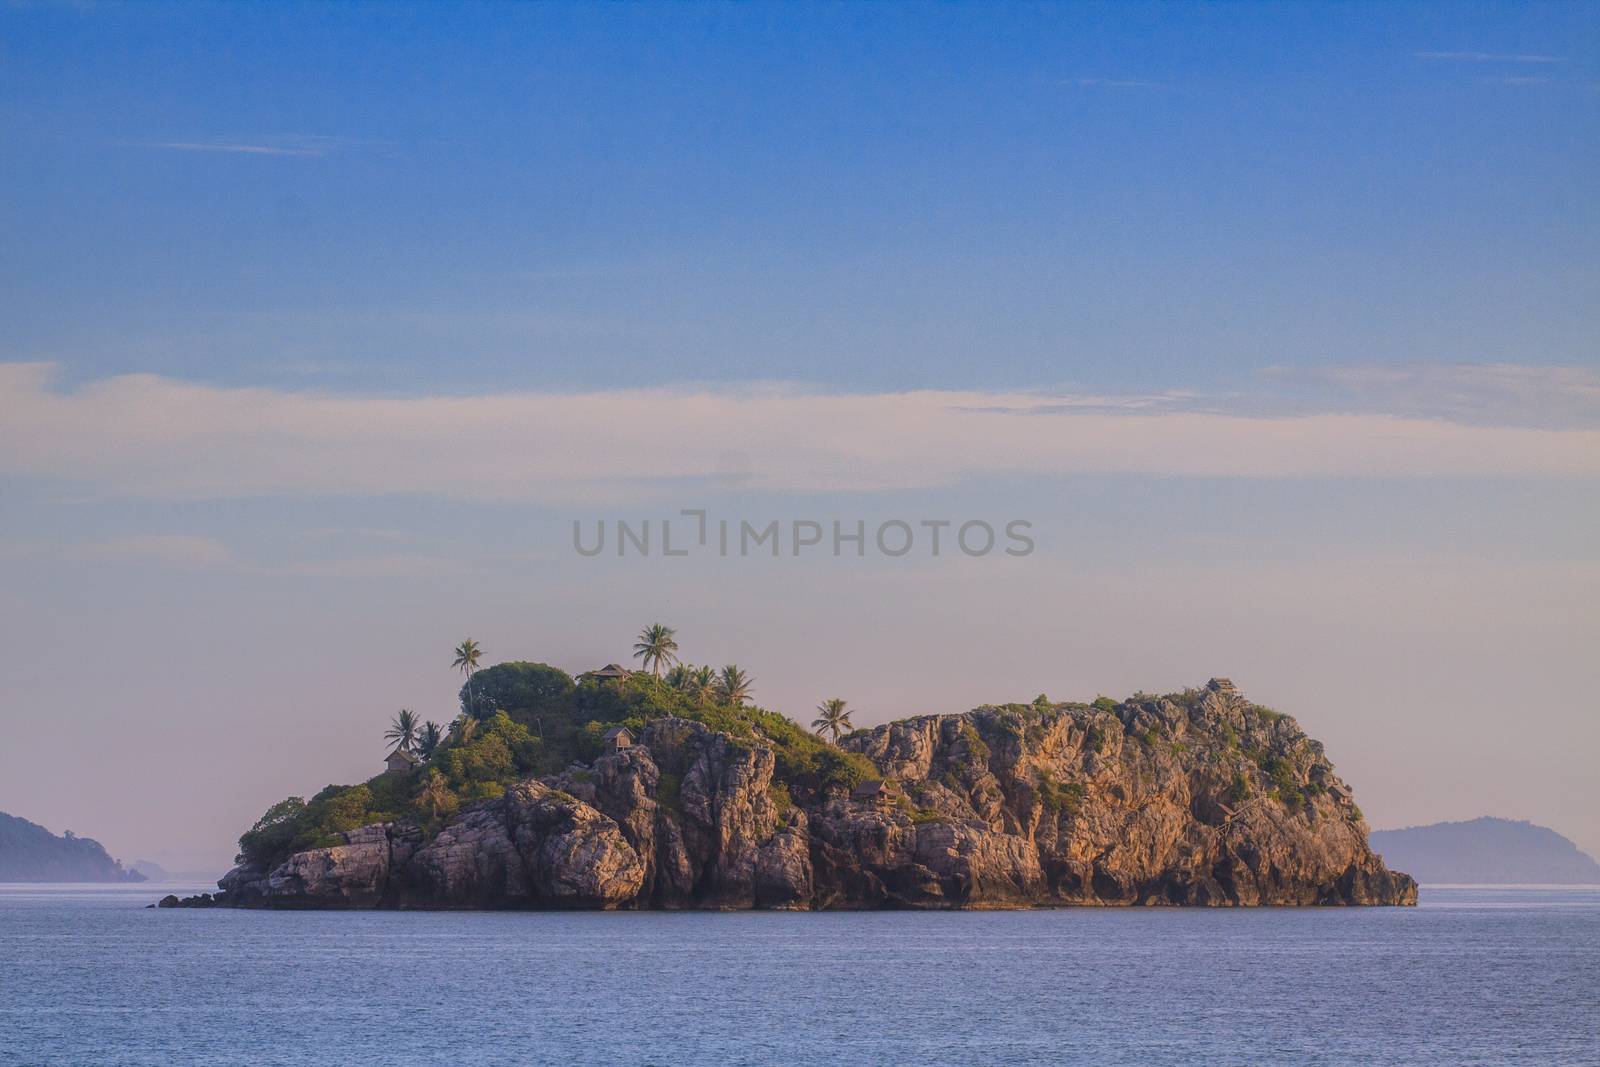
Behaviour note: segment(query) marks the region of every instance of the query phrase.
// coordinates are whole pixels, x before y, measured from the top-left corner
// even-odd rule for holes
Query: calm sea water
[[[1099,909],[998,913],[678,914],[294,913],[142,909],[170,887],[0,886],[0,1065],[594,1064],[959,1064],[1164,1063],[1600,1064],[1600,889],[1425,888],[1418,909],[1239,910]]]

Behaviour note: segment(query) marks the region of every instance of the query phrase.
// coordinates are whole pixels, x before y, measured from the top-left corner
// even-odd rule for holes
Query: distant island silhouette
[[[0,882],[145,882],[147,877],[137,871],[128,869],[110,856],[99,842],[67,832],[59,837],[42,826],[21,818],[0,812]]]
[[[1389,864],[1403,869],[1423,883],[1500,884],[1600,884],[1600,863],[1579,849],[1576,844],[1554,830],[1531,823],[1485,816],[1477,819],[1371,832],[1368,843]]]

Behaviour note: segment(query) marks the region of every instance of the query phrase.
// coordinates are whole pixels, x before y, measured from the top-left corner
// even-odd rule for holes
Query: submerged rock
[[[841,746],[870,758],[894,785],[862,797],[833,788],[793,802],[776,780],[773,747],[676,717],[652,721],[633,744],[561,774],[518,782],[501,797],[467,806],[429,836],[411,824],[383,824],[350,831],[334,846],[295,853],[269,871],[242,865],[221,880],[216,902],[237,906],[499,908],[987,908],[1069,905],[1271,905],[1414,904],[1417,884],[1408,876],[1389,871],[1367,845],[1367,826],[1321,750],[1291,719],[1246,702],[1230,684],[1217,680],[1202,690],[1117,704],[985,707],[963,715],[924,716],[851,734]]]

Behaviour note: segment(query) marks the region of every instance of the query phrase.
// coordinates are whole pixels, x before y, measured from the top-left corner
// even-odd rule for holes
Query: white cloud
[[[1497,53],[1474,51],[1421,51],[1412,53],[1415,58],[1431,61],[1486,62],[1534,64],[1544,64],[1564,62],[1566,57],[1545,54],[1527,53]]]
[[[1102,397],[1083,408],[1084,398],[1027,392],[931,391],[843,395],[783,387],[620,390],[405,398],[205,385],[148,375],[115,376],[68,391],[53,389],[49,364],[0,364],[0,476],[69,482],[106,495],[222,497],[282,494],[436,494],[454,497],[548,502],[601,501],[729,485],[778,492],[879,490],[931,486],[994,475],[1104,473],[1238,477],[1600,477],[1600,430],[1467,425],[1434,418],[1370,414],[1242,415],[1156,406],[1146,411]]]

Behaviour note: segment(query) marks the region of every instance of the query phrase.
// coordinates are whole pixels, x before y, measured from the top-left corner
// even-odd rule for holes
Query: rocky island
[[[1323,751],[1291,718],[1250,702],[1224,679],[1174,694],[1078,703],[1031,702],[913,718],[843,734],[831,745],[783,716],[639,672],[610,669],[576,679],[544,664],[506,663],[480,671],[463,690],[463,715],[423,758],[408,751],[371,782],[280,802],[241,839],[241,856],[216,895],[162,903],[246,907],[720,909],[1006,908],[1075,905],[1193,905],[1197,906],[1414,904],[1417,883],[1389,869],[1368,846],[1366,823]]]

